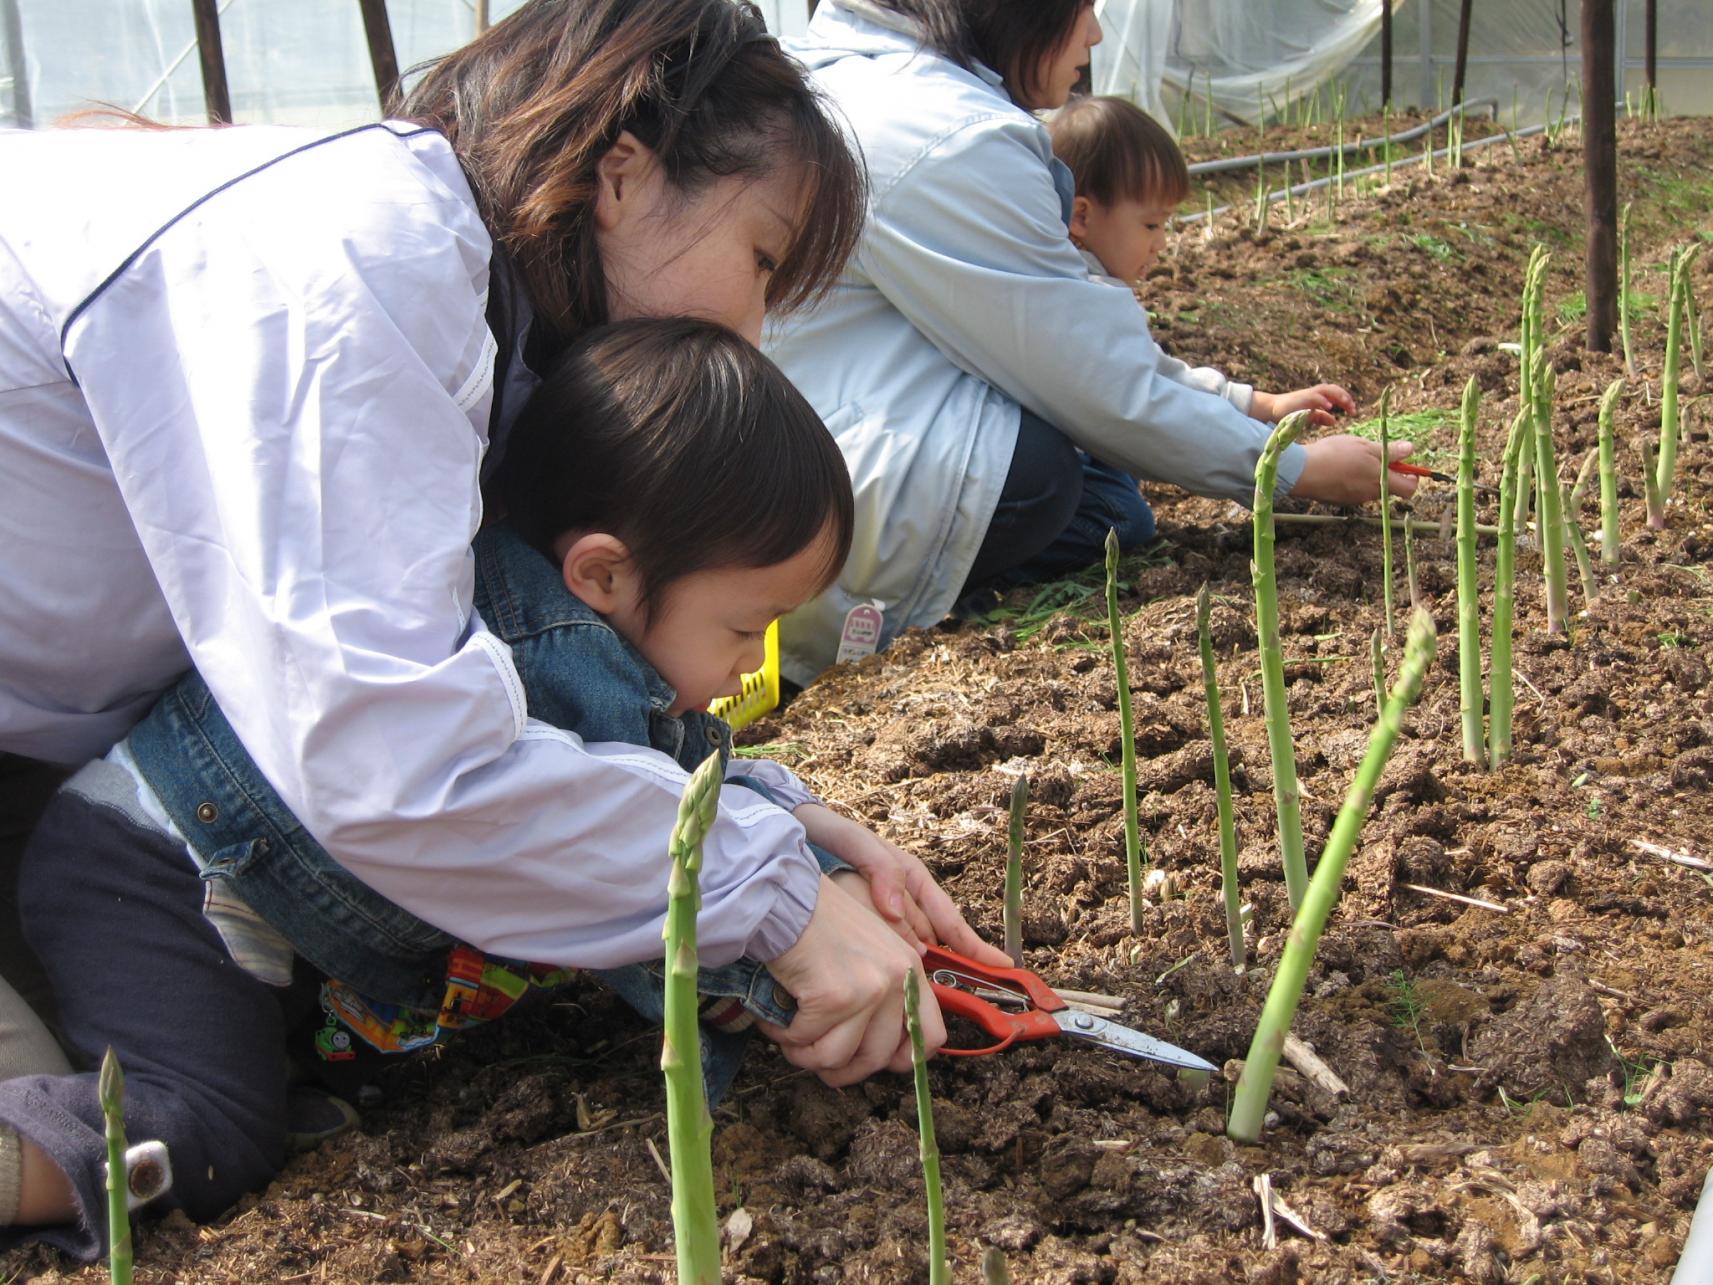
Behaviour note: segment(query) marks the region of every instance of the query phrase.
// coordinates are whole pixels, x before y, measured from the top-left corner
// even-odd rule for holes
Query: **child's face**
[[[1122,199],[1108,205],[1085,197],[1077,197],[1072,232],[1078,242],[1098,257],[1110,275],[1126,282],[1136,282],[1157,261],[1165,246],[1167,225],[1176,206],[1160,200]]]
[[[629,641],[677,692],[671,714],[704,708],[716,697],[740,695],[742,676],[762,668],[764,636],[769,623],[801,606],[822,589],[831,552],[832,531],[826,530],[811,544],[788,560],[768,567],[720,567],[691,573],[669,584],[645,620],[634,591],[606,614],[611,624]]]

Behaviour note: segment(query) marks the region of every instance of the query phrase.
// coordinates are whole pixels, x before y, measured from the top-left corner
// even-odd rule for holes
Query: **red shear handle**
[[[1402,460],[1395,460],[1390,462],[1388,466],[1389,470],[1412,476],[1435,478],[1439,477],[1435,470],[1424,466],[1406,462]]]
[[[985,984],[1015,991],[1026,995],[1032,1007],[1017,1012],[1007,1011],[966,990],[936,983],[932,987],[943,1012],[965,1018],[999,1040],[997,1044],[977,1049],[941,1048],[941,1053],[951,1056],[971,1056],[997,1053],[1020,1039],[1036,1039],[1058,1036],[1063,1032],[1049,1013],[1066,1007],[1063,1000],[1030,971],[980,965],[945,948],[936,946],[928,948],[921,963],[931,979],[941,969],[978,986]]]

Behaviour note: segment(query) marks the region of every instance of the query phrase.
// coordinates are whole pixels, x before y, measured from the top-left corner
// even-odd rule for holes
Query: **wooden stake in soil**
[[[1241,972],[1246,962],[1238,874],[1238,859],[1229,764],[1210,627],[1211,598],[1208,585],[1204,582],[1196,600],[1198,637],[1206,697],[1216,790],[1216,800],[1220,841],[1222,894],[1233,968]]]
[[[1478,381],[1471,376],[1464,391],[1461,407],[1460,457],[1457,485],[1457,543],[1458,649],[1460,681],[1460,707],[1465,761],[1484,767],[1486,750],[1483,720],[1483,698],[1479,626],[1478,567],[1476,552],[1474,487],[1476,427],[1480,393]]]
[[[1301,828],[1300,799],[1284,679],[1275,569],[1273,508],[1279,455],[1308,426],[1309,413],[1298,411],[1281,420],[1268,439],[1257,463],[1253,513],[1253,550],[1252,573],[1264,701],[1282,862],[1288,897],[1293,910],[1299,907],[1308,883]]]
[[[1586,345],[1591,351],[1610,352],[1613,331],[1618,319],[1617,231],[1614,21],[1613,0],[1581,0],[1581,28],[1583,53],[1582,116],[1587,234],[1585,286],[1586,312]]]
[[[1005,880],[1003,920],[1004,949],[1011,959],[1014,967],[1022,968],[1021,915],[1022,891],[1022,856],[1024,843],[1025,819],[1029,786],[1027,775],[1020,774],[1014,783],[1010,798],[1008,837],[1008,855]]]
[[[1119,547],[1115,529],[1110,529],[1105,545],[1107,606],[1121,723],[1121,742],[1126,858],[1132,927],[1134,932],[1141,933],[1143,928],[1142,856],[1139,829],[1135,751],[1131,695],[1128,679],[1127,658],[1117,594]]]
[[[1304,900],[1294,920],[1236,1089],[1226,1133],[1237,1142],[1254,1143],[1259,1137],[1272,1082],[1311,967],[1320,936],[1340,894],[1343,875],[1369,811],[1375,789],[1401,729],[1405,711],[1416,701],[1434,651],[1433,619],[1425,612],[1417,612],[1411,621],[1398,680],[1369,739],[1367,750],[1338,814]]]
[[[719,754],[711,754],[693,773],[685,789],[670,843],[672,864],[664,934],[666,968],[664,1026],[661,1066],[666,1080],[668,1134],[672,1183],[672,1210],[679,1281],[684,1285],[704,1285],[721,1280],[719,1234],[710,1151],[712,1127],[702,1075],[697,983],[696,916],[700,901],[698,884],[703,839],[716,817],[723,767]]]

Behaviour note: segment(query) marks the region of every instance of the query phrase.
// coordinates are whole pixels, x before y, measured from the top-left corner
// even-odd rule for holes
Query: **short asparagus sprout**
[[[950,1275],[947,1253],[945,1214],[940,1169],[927,1067],[927,1058],[919,1011],[919,970],[913,967],[907,974],[904,985],[906,1018],[912,1050],[915,1095],[918,1109],[920,1158],[923,1170],[928,1213],[929,1239],[929,1285],[949,1285]]]
[[[1680,427],[1679,382],[1685,325],[1685,315],[1690,305],[1690,269],[1699,253],[1699,243],[1675,254],[1672,264],[1667,338],[1662,380],[1661,421],[1655,483],[1658,494],[1658,515],[1650,510],[1649,526],[1663,530],[1665,508],[1672,491]]]
[[[1417,574],[1414,547],[1414,536],[1415,524],[1412,512],[1405,510],[1403,525],[1407,595],[1412,611],[1423,604]]]
[[[1663,529],[1665,503],[1658,486],[1656,458],[1648,438],[1643,434],[1637,438],[1637,448],[1641,458],[1642,473],[1647,521],[1650,528]]]
[[[1142,854],[1139,827],[1133,714],[1125,644],[1118,604],[1117,578],[1119,547],[1115,529],[1110,529],[1105,543],[1106,595],[1121,724],[1121,747],[1124,802],[1124,830],[1132,928],[1137,934],[1143,930]]]
[[[1371,657],[1377,716],[1384,707],[1386,680],[1386,671],[1384,649],[1384,642],[1381,629],[1377,628],[1373,631],[1371,643]]]
[[[1601,521],[1601,561],[1609,566],[1619,562],[1620,538],[1615,453],[1614,415],[1617,402],[1624,388],[1624,380],[1616,379],[1608,386],[1601,400],[1599,411],[1599,466]]]
[[[1620,222],[1620,280],[1619,319],[1621,342],[1626,372],[1633,376],[1636,370],[1631,343],[1631,270],[1630,247],[1630,218],[1633,202],[1626,202]]]
[[[1586,603],[1591,604],[1598,595],[1598,586],[1586,540],[1575,515],[1571,487],[1562,486],[1562,507],[1565,538],[1573,553]]]
[[[1460,450],[1457,490],[1457,537],[1458,652],[1460,683],[1460,707],[1465,761],[1485,766],[1486,752],[1483,713],[1474,489],[1477,416],[1480,398],[1479,384],[1473,376],[1466,385],[1461,405]]]
[[[1010,797],[1008,836],[1008,855],[1005,880],[1003,920],[1004,948],[1015,967],[1022,967],[1021,910],[1022,898],[1022,857],[1024,844],[1025,822],[1029,785],[1027,775],[1020,774],[1014,782]]]
[[[698,884],[703,840],[715,818],[723,772],[719,754],[711,754],[689,777],[670,842],[671,868],[668,906],[664,931],[666,955],[664,1034],[661,1062],[667,1089],[667,1119],[672,1185],[672,1209],[679,1281],[689,1285],[721,1280],[720,1247],[710,1149],[712,1126],[702,1077],[697,986],[696,917],[700,901]]]
[[[1279,457],[1309,423],[1309,412],[1301,411],[1288,415],[1271,433],[1257,462],[1253,514],[1253,555],[1252,571],[1264,700],[1282,864],[1291,908],[1299,907],[1308,883],[1302,836],[1300,800],[1284,678],[1275,567],[1273,507]]]
[[[1394,635],[1394,607],[1391,505],[1390,489],[1389,408],[1391,391],[1389,387],[1382,392],[1379,407],[1379,482],[1382,538],[1382,612],[1385,631],[1388,639]]]
[[[1435,648],[1434,622],[1426,611],[1417,611],[1410,622],[1399,678],[1369,739],[1367,750],[1341,806],[1303,903],[1294,920],[1236,1088],[1226,1133],[1237,1142],[1252,1143],[1258,1140],[1274,1076],[1324,927],[1338,900],[1345,870],[1367,816],[1375,789],[1401,729],[1405,712],[1417,698]]]
[[[1386,185],[1389,187],[1392,181],[1392,144],[1391,111],[1389,101],[1383,105],[1383,146]]]
[[[1003,1252],[998,1246],[988,1246],[984,1251],[982,1261],[983,1285],[1011,1285],[1012,1278]]]
[[[1231,781],[1210,624],[1211,598],[1208,586],[1204,582],[1197,596],[1196,613],[1199,647],[1204,680],[1215,781],[1220,844],[1222,895],[1233,967],[1241,972],[1246,962],[1238,876],[1238,860]]]
[[[1268,224],[1268,192],[1265,174],[1265,160],[1257,160],[1257,171],[1255,221],[1257,235],[1264,233]]]
[[[1500,504],[1500,528],[1497,540],[1492,636],[1490,656],[1489,766],[1496,769],[1510,758],[1512,747],[1512,716],[1514,697],[1513,650],[1516,534],[1514,494],[1521,484],[1521,462],[1526,458],[1532,412],[1525,404],[1513,422],[1503,457]]]
[[[1524,400],[1533,412],[1534,467],[1538,493],[1536,509],[1546,595],[1548,633],[1564,631],[1568,609],[1562,496],[1558,481],[1555,447],[1551,424],[1556,377],[1544,351],[1544,280],[1550,257],[1543,246],[1537,245],[1532,253],[1525,282],[1523,309],[1526,334]]]
[[[107,1155],[107,1180],[109,1231],[109,1264],[111,1285],[131,1285],[133,1278],[133,1251],[128,1199],[128,1177],[125,1159],[127,1143],[123,1112],[124,1094],[124,1077],[115,1051],[109,1046],[105,1051],[98,1078],[98,1096],[103,1114]]]

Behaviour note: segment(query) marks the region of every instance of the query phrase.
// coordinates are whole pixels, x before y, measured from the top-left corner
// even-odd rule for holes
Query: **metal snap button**
[[[271,851],[271,841],[264,837],[255,841],[254,848],[255,854],[259,856],[267,856]]]
[[[205,823],[211,823],[216,820],[219,814],[215,805],[210,802],[202,802],[196,809],[196,815],[199,820]]]
[[[720,731],[717,727],[710,726],[705,729],[705,736],[711,745],[719,745],[722,739]]]

